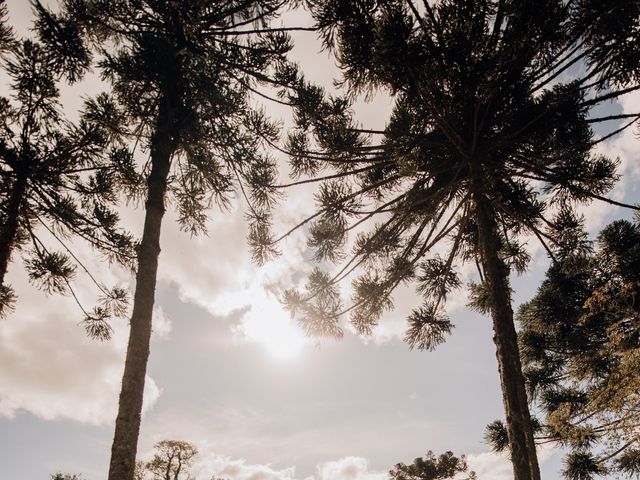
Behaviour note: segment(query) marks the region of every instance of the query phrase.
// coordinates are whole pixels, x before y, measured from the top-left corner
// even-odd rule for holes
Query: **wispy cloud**
[[[113,321],[114,335],[111,341],[102,343],[88,338],[80,324],[83,316],[72,298],[57,295],[48,297],[29,284],[19,258],[11,267],[10,282],[19,294],[16,311],[7,319],[0,323],[0,415],[11,417],[21,410],[26,411],[47,420],[64,418],[92,424],[107,424],[112,422],[115,416],[128,328],[126,320]],[[159,398],[160,390],[152,378],[147,377],[145,396],[145,408],[149,408]],[[95,300],[95,291],[88,285],[79,280],[75,286],[77,295],[89,305]],[[116,281],[117,275],[106,275],[109,281]]]
[[[213,453],[203,455],[196,461],[192,470],[197,478],[223,478],[231,480],[300,480],[300,476],[296,475],[296,467],[279,468],[269,464],[253,464],[244,459],[233,458]],[[386,472],[380,472],[372,471],[369,467],[369,462],[366,458],[351,456],[346,456],[339,459],[322,463],[317,466],[313,475],[304,478],[304,480],[384,480],[388,478]]]

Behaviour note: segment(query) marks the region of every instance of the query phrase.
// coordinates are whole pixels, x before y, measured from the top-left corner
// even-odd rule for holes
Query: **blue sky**
[[[212,210],[208,236],[193,239],[178,230],[174,215],[169,214],[164,225],[151,358],[139,450],[142,459],[149,456],[156,441],[177,438],[195,443],[201,451],[195,470],[206,480],[214,473],[235,480],[378,480],[397,462],[407,462],[429,450],[466,453],[482,480],[506,480],[512,475],[506,458],[489,454],[482,440],[485,424],[503,415],[490,319],[465,309],[464,291],[454,297],[449,308],[456,327],[447,342],[431,353],[412,351],[401,340],[406,313],[420,301],[410,289],[398,292],[395,311],[388,314],[372,338],[361,339],[348,332],[343,341],[318,344],[305,340],[271,293],[298,280],[309,267],[302,236],[294,236],[283,245],[284,255],[261,270],[252,265],[244,240],[246,231],[240,208],[225,214]],[[4,479],[39,480],[57,471],[80,473],[88,480],[105,479],[127,332],[125,321],[116,322],[114,339],[105,345],[87,339],[78,323],[81,317],[68,298],[47,297],[29,286],[18,260],[10,267],[10,281],[20,296],[16,313],[0,324],[0,456]],[[637,141],[631,131],[603,145],[603,152],[621,158],[623,179],[612,195],[633,202],[639,198],[635,184]],[[312,36],[301,33],[294,53],[313,80],[329,86],[337,70]],[[535,257],[527,274],[513,279],[516,304],[530,297],[541,280],[547,262],[538,246],[530,245]],[[311,190],[294,191],[281,207],[278,227],[285,228],[312,210]],[[368,104],[359,104],[358,112],[365,127],[382,127],[391,101],[381,96]],[[92,78],[72,89],[64,88],[63,101],[71,116],[81,102],[81,95],[100,92],[101,84]],[[132,287],[130,273],[98,264],[84,245],[77,244],[78,251],[108,281]],[[592,234],[610,219],[629,215],[606,205],[595,205],[584,211]],[[26,34],[31,11],[26,0],[8,0],[11,24]],[[555,478],[561,466],[558,451],[541,451],[543,477]],[[141,210],[123,205],[123,221],[134,231],[140,231]],[[611,110],[637,111],[640,95],[624,97],[622,105],[610,105]],[[79,281],[79,295],[90,299],[93,292]],[[270,107],[271,115],[285,115],[279,108]],[[290,18],[305,21],[299,13]]]

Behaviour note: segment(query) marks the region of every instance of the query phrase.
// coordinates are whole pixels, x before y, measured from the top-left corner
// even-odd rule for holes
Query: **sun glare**
[[[252,298],[251,309],[244,317],[241,328],[242,332],[246,338],[263,346],[273,357],[281,359],[291,359],[297,356],[309,341],[280,303],[274,296],[265,292]]]

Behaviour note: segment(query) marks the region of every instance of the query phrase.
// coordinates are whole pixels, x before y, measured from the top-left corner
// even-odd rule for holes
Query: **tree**
[[[27,257],[25,263],[31,281],[48,293],[73,293],[71,281],[79,267],[85,270],[101,292],[101,306],[85,312],[84,326],[90,335],[104,340],[109,338],[111,329],[107,321],[112,314],[123,315],[126,309],[127,292],[119,288],[109,289],[97,282],[68,246],[68,237],[82,238],[109,259],[129,266],[133,257],[133,242],[130,235],[118,229],[118,215],[110,208],[114,201],[114,179],[118,173],[108,154],[116,139],[94,122],[86,112],[77,124],[70,123],[62,114],[56,82],[60,77],[43,45],[28,39],[18,41],[6,24],[6,5],[0,7],[0,51],[2,66],[10,81],[11,97],[0,96],[0,269],[0,316],[6,315],[13,305],[15,298],[12,288],[4,281],[13,251],[24,251]],[[42,237],[51,237],[62,246],[63,251],[54,251]]]
[[[57,473],[50,476],[51,480],[82,480],[82,479],[81,475],[73,474],[69,474]]]
[[[598,237],[599,248],[596,252],[570,253],[552,265],[533,299],[521,306],[517,316],[521,325],[520,342],[524,371],[531,396],[544,416],[539,435],[542,441],[556,442],[569,448],[565,461],[564,476],[569,479],[590,479],[597,475],[617,473],[631,477],[640,474],[640,441],[638,437],[640,420],[640,223],[619,219],[605,227]]]
[[[133,310],[108,479],[113,480],[131,480],[134,470],[146,369],[148,358],[161,226],[168,194],[175,202],[182,228],[193,234],[205,231],[206,210],[215,203],[226,206],[236,181],[249,206],[250,238],[267,237],[270,221],[266,209],[274,200],[273,182],[276,174],[274,162],[263,150],[263,137],[275,142],[278,129],[266,119],[263,112],[249,105],[249,94],[259,80],[269,80],[268,72],[282,68],[284,55],[291,47],[286,31],[267,29],[269,22],[286,2],[274,0],[236,1],[219,2],[211,0],[159,1],[141,2],[137,0],[65,0],[60,13],[54,15],[37,2],[41,35],[62,67],[76,66],[80,75],[96,55],[103,77],[111,82],[113,94],[109,101],[123,121],[117,128],[127,128],[128,136],[150,156],[131,195],[145,198],[145,220],[142,240],[139,249]]]
[[[309,226],[309,246],[315,248],[317,261],[344,262],[333,276],[319,269],[313,271],[304,290],[288,290],[283,299],[309,334],[342,336],[341,317],[350,312],[352,324],[359,333],[369,333],[384,311],[393,308],[392,293],[399,284],[414,282],[425,303],[410,314],[406,340],[413,347],[430,351],[454,328],[442,310],[447,294],[462,285],[455,268],[458,261],[476,263],[481,281],[471,289],[472,307],[491,314],[514,474],[517,480],[539,480],[538,466],[511,305],[509,271],[524,272],[529,261],[524,241],[536,237],[550,251],[566,248],[563,224],[573,205],[598,199],[615,203],[604,196],[614,183],[616,162],[592,152],[592,147],[610,136],[594,139],[591,124],[623,119],[626,123],[612,135],[639,120],[638,113],[596,118],[589,117],[590,108],[639,88],[637,53],[632,46],[638,38],[637,17],[638,3],[577,1],[455,1],[423,2],[419,8],[410,0],[372,1],[317,0],[308,2],[327,47],[335,52],[347,91],[347,98],[327,97],[321,89],[301,82],[296,117],[297,127],[283,150],[290,154],[293,177],[304,177],[291,185],[319,181],[318,211],[297,226]],[[394,97],[394,110],[383,132],[361,128],[350,113],[350,100],[362,93],[372,94],[380,88]],[[342,304],[338,284],[356,273],[351,305]],[[358,232],[350,256],[345,253],[349,232]],[[621,32],[610,27],[620,15]],[[436,247],[446,250],[443,254],[433,253]]]
[[[145,469],[152,474],[154,479],[161,480],[173,480],[190,479],[189,472],[189,468],[194,458],[198,453],[197,447],[187,442],[174,440],[165,440],[154,444],[155,452],[153,458],[145,464]]]
[[[423,458],[416,458],[413,463],[408,465],[401,463],[397,464],[389,473],[390,480],[435,480],[455,479],[477,480],[475,472],[469,470],[464,455],[458,458],[453,453],[449,451],[436,457],[430,450]],[[459,475],[467,475],[462,477]]]

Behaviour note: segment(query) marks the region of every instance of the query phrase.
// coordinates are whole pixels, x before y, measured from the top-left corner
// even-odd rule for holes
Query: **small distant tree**
[[[69,474],[58,473],[50,475],[50,480],[83,480],[81,475],[75,474]]]
[[[457,457],[449,451],[437,456],[431,450],[423,457],[416,458],[412,464],[408,464],[398,463],[389,473],[390,480],[444,480],[448,479],[463,480],[478,480],[475,472],[469,471],[465,456]]]
[[[151,474],[155,480],[188,480],[194,478],[189,476],[189,469],[195,456],[198,454],[197,448],[193,445],[187,442],[174,440],[164,440],[154,445],[155,452],[153,458],[144,465],[145,470]]]
[[[636,478],[640,475],[640,296],[640,222],[618,220],[606,226],[599,234],[597,251],[569,252],[550,267],[542,284],[533,298],[521,306],[517,318],[521,324],[520,345],[527,384],[531,397],[543,416],[538,435],[541,441],[557,443],[567,448],[564,473],[567,480],[590,479],[598,475],[615,474]]]

